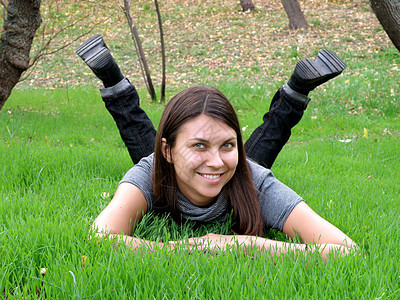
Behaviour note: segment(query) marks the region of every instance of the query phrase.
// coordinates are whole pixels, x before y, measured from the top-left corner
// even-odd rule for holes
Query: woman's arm
[[[151,248],[155,246],[162,246],[162,243],[158,243],[136,238],[129,236],[132,234],[133,226],[142,219],[143,215],[147,212],[147,202],[142,192],[136,186],[129,183],[121,183],[118,187],[116,193],[111,201],[95,220],[91,228],[96,232],[96,236],[101,238],[104,237],[114,238],[121,242],[123,241],[127,246],[133,249],[141,245]]]
[[[337,254],[341,256],[349,255],[350,249],[341,245],[327,243],[317,248],[312,248],[306,244],[291,243],[267,239],[261,237],[241,235],[223,235],[211,233],[198,238],[191,238],[187,241],[173,242],[174,245],[178,244],[185,249],[185,248],[194,249],[202,251],[229,251],[233,249],[242,249],[246,252],[246,249],[257,249],[262,251],[266,251],[273,256],[277,256],[278,257],[290,251],[299,252],[303,253],[303,255],[307,255],[308,250],[311,252],[318,251],[324,260],[330,254]]]
[[[230,235],[208,234],[202,237],[189,239],[189,244],[193,247],[203,250],[226,250],[232,247],[238,246],[244,249],[248,247],[268,251],[273,255],[279,256],[289,251],[319,251],[323,259],[330,253],[336,253],[342,256],[349,254],[351,249],[358,249],[357,245],[346,235],[336,227],[315,213],[303,200],[293,210],[285,222],[283,229],[283,233],[294,239],[297,233],[305,244],[289,243],[251,236],[237,235]],[[319,247],[314,247],[309,243],[322,245]]]
[[[134,185],[127,183],[122,183],[119,186],[112,200],[108,205],[95,220],[92,227],[96,232],[97,236],[102,237],[106,236],[116,238],[119,242],[123,242],[132,249],[136,249],[139,246],[145,246],[151,249],[165,246],[160,242],[154,242],[136,238],[130,236],[134,226],[143,216],[147,211],[147,202],[141,191]],[[304,243],[309,243],[324,244],[319,250],[324,258],[331,250],[340,250],[342,255],[349,254],[349,248],[356,247],[355,243],[341,231],[331,224],[319,216],[304,202],[300,202],[293,210],[286,221],[283,228],[284,233],[293,238],[297,232]],[[173,249],[177,244],[184,248],[202,250],[220,250],[224,251],[232,247],[251,248],[270,251],[271,254],[279,256],[289,251],[298,250],[303,251],[307,249],[306,244],[287,243],[253,236],[235,235],[222,235],[209,233],[205,236],[197,238],[191,238],[187,241],[169,242],[167,249]]]
[[[297,233],[304,243],[327,244],[342,246],[349,248],[355,248],[358,246],[349,237],[336,227],[321,217],[310,208],[306,203],[302,201],[292,210],[283,227],[283,233],[284,233],[293,239]]]

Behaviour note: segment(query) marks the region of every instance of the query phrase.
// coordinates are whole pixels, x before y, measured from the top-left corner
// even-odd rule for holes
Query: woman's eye
[[[231,143],[227,143],[222,146],[224,149],[230,149],[234,147],[235,146]]]
[[[194,146],[194,148],[201,149],[205,148],[205,145],[201,143],[196,143]]]

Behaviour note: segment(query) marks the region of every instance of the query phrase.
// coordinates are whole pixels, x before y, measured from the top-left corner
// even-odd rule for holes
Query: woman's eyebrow
[[[204,139],[199,137],[194,137],[189,139],[190,140],[194,140],[202,142],[209,143],[209,140]],[[237,138],[233,136],[234,137],[231,137],[223,141],[222,143],[225,143],[233,140],[237,140]]]
[[[208,142],[208,140],[202,138],[196,137],[192,137],[194,138],[189,138],[189,140],[194,140],[204,142]]]

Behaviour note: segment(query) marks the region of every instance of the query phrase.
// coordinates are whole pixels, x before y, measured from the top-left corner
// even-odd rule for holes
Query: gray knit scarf
[[[226,193],[222,192],[218,195],[217,199],[211,206],[207,207],[198,207],[193,204],[184,196],[178,191],[178,206],[179,210],[184,218],[191,220],[210,223],[220,221],[220,222],[225,221],[228,207],[228,203]]]

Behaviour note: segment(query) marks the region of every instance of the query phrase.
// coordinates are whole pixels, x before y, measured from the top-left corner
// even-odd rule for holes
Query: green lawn
[[[313,92],[313,100],[272,169],[276,176],[299,193],[316,212],[340,228],[361,246],[361,255],[332,259],[324,263],[316,253],[306,259],[292,253],[277,261],[265,253],[255,252],[244,256],[239,250],[224,254],[154,251],[132,252],[120,246],[116,251],[108,241],[97,243],[89,239],[89,227],[96,216],[110,200],[119,180],[132,164],[113,121],[104,108],[97,89],[89,87],[70,89],[16,89],[0,113],[0,198],[0,298],[139,298],[211,298],[232,299],[276,298],[395,299],[400,293],[400,257],[398,249],[400,200],[400,119],[398,74],[391,69],[400,62],[398,53],[389,49],[370,59],[358,59],[350,62],[348,70],[340,77]],[[238,112],[246,138],[259,123],[279,83],[251,86],[240,81],[217,85],[232,101]],[[229,226],[195,227],[191,224],[177,225],[169,219],[149,216],[139,225],[135,235],[164,240],[182,238],[207,232],[229,232]],[[164,106],[150,103],[145,90],[141,90],[143,107],[156,124]],[[269,236],[285,239],[282,234],[270,232]],[[41,268],[46,268],[46,276],[40,274]],[[392,63],[385,64],[388,56]]]

